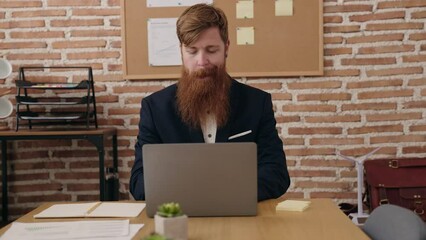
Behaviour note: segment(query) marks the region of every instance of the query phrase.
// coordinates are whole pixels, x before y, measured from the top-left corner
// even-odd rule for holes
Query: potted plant
[[[156,233],[153,233],[148,236],[142,239],[145,240],[171,240],[169,239],[168,239],[165,237],[161,235]]]
[[[188,237],[188,220],[187,216],[182,213],[179,203],[170,202],[172,203],[165,203],[159,206],[157,212],[154,217],[155,225],[155,232],[159,234],[163,235],[167,238],[170,238],[176,240],[186,240]]]

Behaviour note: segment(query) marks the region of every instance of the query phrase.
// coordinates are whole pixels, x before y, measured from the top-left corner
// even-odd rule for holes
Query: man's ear
[[[228,52],[230,43],[229,39],[225,44],[225,57],[229,56],[228,55]]]

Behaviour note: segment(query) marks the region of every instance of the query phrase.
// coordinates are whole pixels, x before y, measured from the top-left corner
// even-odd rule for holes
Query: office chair
[[[426,224],[413,212],[405,208],[389,204],[385,204],[374,209],[362,228],[367,235],[374,240],[426,240]]]

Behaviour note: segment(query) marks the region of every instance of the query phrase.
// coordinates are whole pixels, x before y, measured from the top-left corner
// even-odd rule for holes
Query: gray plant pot
[[[188,238],[188,216],[184,215],[177,217],[168,218],[162,217],[156,214],[154,217],[155,225],[155,232],[169,238],[176,240],[187,240]]]

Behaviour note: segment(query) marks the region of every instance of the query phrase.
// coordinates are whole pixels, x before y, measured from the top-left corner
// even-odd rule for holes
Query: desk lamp
[[[363,225],[366,219],[368,218],[369,214],[363,212],[362,192],[364,171],[364,167],[363,164],[366,159],[377,151],[382,148],[380,146],[369,153],[360,157],[356,158],[349,157],[336,152],[336,156],[337,155],[347,160],[356,162],[357,174],[357,209],[357,213],[353,213],[349,214],[349,216],[352,220],[352,222],[359,226],[359,225]]]
[[[4,95],[8,94],[12,91],[8,90],[0,95],[0,119],[6,118],[11,115],[13,111],[13,107],[12,103],[8,99],[4,97]],[[12,67],[10,63],[5,59],[4,58],[0,58],[0,79],[5,79],[11,75],[12,71]]]

